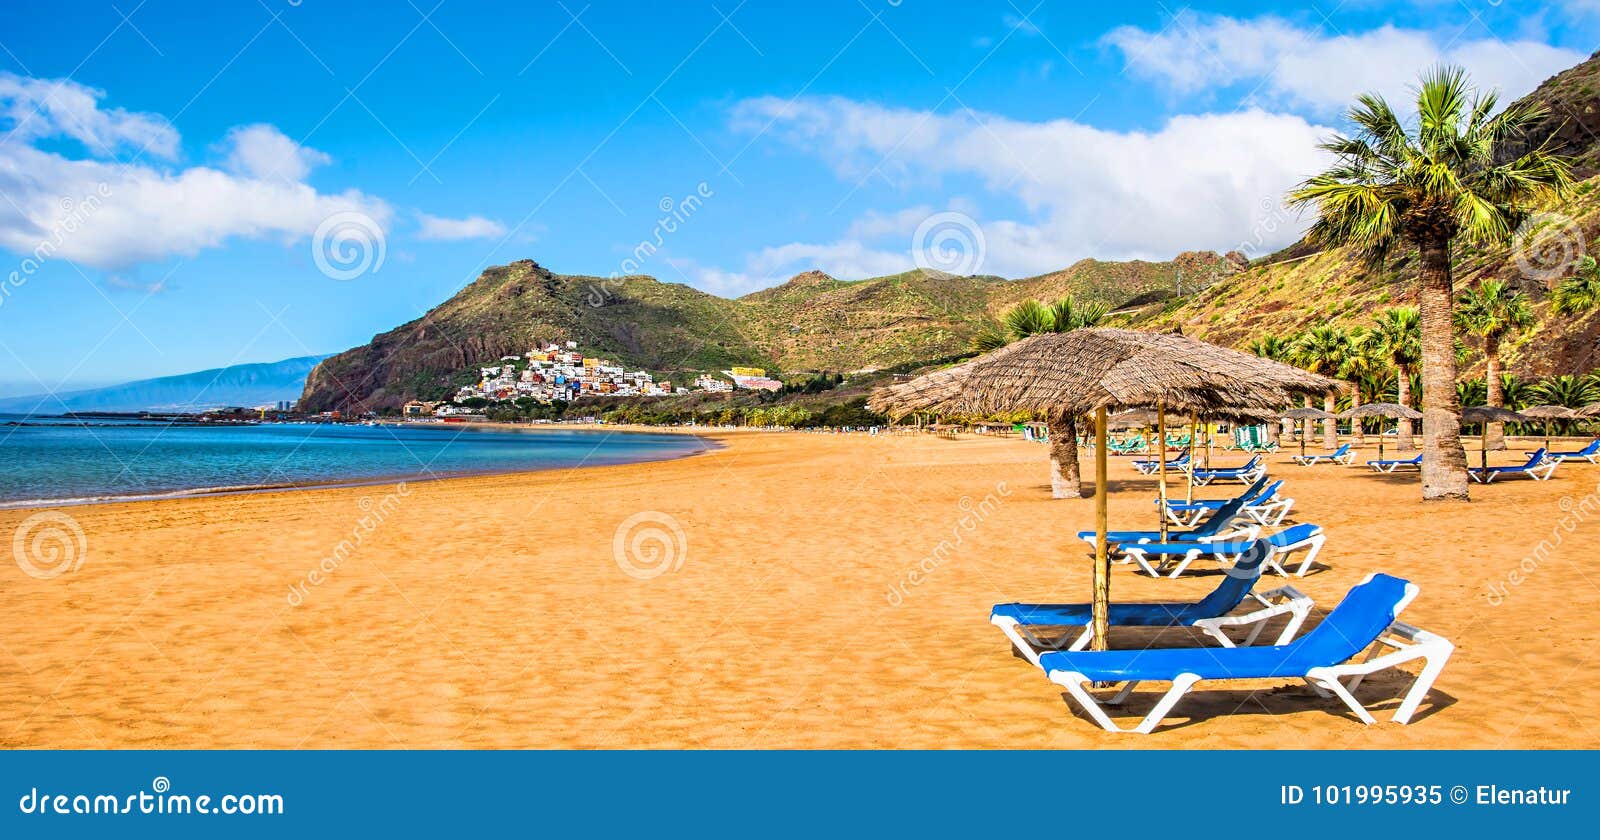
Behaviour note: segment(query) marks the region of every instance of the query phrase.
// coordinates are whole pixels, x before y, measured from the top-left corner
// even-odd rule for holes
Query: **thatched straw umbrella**
[[[1423,414],[1415,409],[1396,403],[1369,403],[1338,414],[1339,419],[1351,419],[1361,417],[1376,417],[1400,420],[1423,420]],[[1384,452],[1384,436],[1381,423],[1378,432],[1378,460],[1383,460]]]
[[[958,395],[947,404],[977,413],[1030,411],[1048,418],[1075,417],[1092,413],[1095,419],[1096,525],[1093,613],[1094,647],[1104,649],[1108,632],[1109,566],[1106,536],[1107,482],[1106,424],[1109,410],[1116,407],[1146,407],[1205,415],[1270,410],[1292,403],[1298,397],[1319,396],[1341,388],[1341,382],[1273,361],[1173,334],[1153,334],[1120,329],[1086,328],[1063,333],[1039,334],[967,363]]]
[[[1550,445],[1550,430],[1551,420],[1569,420],[1579,416],[1578,411],[1569,407],[1551,404],[1546,404],[1525,408],[1518,411],[1522,416],[1543,420],[1542,424],[1545,435],[1544,445],[1547,450]]]
[[[1485,405],[1468,407],[1462,410],[1459,421],[1464,424],[1480,424],[1482,428],[1482,445],[1480,463],[1483,469],[1487,470],[1487,453],[1488,425],[1495,423],[1514,423],[1527,422],[1528,418],[1521,414],[1503,408]]]
[[[1307,406],[1302,408],[1297,408],[1284,412],[1280,415],[1282,419],[1294,421],[1307,421],[1336,419],[1337,415],[1315,408]],[[1306,453],[1306,439],[1309,426],[1307,425],[1302,427],[1300,435],[1300,453],[1303,457]]]
[[[927,373],[910,380],[879,388],[869,397],[869,408],[897,419],[918,412],[943,413],[965,413],[966,409],[959,401],[961,387],[977,358],[961,364]],[[1076,417],[1047,417],[1044,426],[1047,434],[1051,466],[1051,486],[1053,498],[1077,498],[1081,496],[1079,473]],[[983,356],[987,359],[1002,357],[1018,345],[1012,344]]]
[[[1600,402],[1595,402],[1584,406],[1575,410],[1577,417],[1584,418],[1592,418],[1600,415]]]

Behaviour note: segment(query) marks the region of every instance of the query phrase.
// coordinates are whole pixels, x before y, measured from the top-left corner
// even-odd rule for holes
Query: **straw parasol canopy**
[[[1369,417],[1416,420],[1424,419],[1422,413],[1408,406],[1396,403],[1377,402],[1365,404],[1345,411],[1336,416],[1341,419],[1349,419]],[[1381,427],[1378,436],[1378,459],[1383,461],[1384,437]]]
[[[1495,423],[1515,423],[1526,422],[1529,418],[1516,412],[1498,407],[1484,405],[1464,408],[1460,416],[1460,422],[1467,424],[1478,424],[1482,426],[1482,444],[1480,464],[1483,469],[1487,470],[1487,447],[1488,425]]]
[[[1303,397],[1320,396],[1343,387],[1341,382],[1277,362],[1181,336],[1105,328],[1087,328],[1033,336],[956,367],[886,389],[873,397],[875,410],[892,412],[937,408],[981,414],[1028,410],[1048,419],[1095,414],[1096,530],[1093,612],[1094,648],[1105,648],[1109,608],[1109,564],[1106,540],[1107,461],[1105,443],[1108,411],[1115,408],[1153,408],[1159,414],[1168,410],[1199,415],[1252,413],[1281,407]]]
[[[1281,419],[1293,421],[1311,421],[1336,419],[1337,415],[1323,410],[1307,406],[1308,407],[1295,408],[1284,412],[1280,415]],[[1300,453],[1302,457],[1306,454],[1306,433],[1304,429],[1299,436],[1300,440]]]
[[[1563,406],[1551,404],[1544,404],[1521,409],[1517,412],[1526,417],[1542,420],[1542,425],[1545,432],[1544,448],[1548,449],[1550,444],[1550,421],[1572,419],[1579,416],[1578,410]]]
[[[1590,418],[1600,416],[1600,402],[1595,402],[1584,406],[1576,410],[1576,416],[1584,418]]]

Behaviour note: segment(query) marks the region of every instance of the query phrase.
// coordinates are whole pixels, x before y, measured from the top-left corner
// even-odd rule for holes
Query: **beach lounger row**
[[[1265,526],[1275,526],[1281,523],[1293,506],[1295,500],[1280,495],[1283,485],[1282,479],[1267,483],[1264,479],[1235,498],[1244,500],[1240,511]],[[1165,509],[1168,520],[1180,527],[1191,528],[1204,516],[1219,509],[1234,499],[1198,499],[1190,501],[1165,499]],[[1155,504],[1162,505],[1163,499],[1156,499]]]
[[[1139,459],[1132,462],[1134,469],[1145,475],[1151,475],[1160,471],[1162,463],[1161,459]],[[1166,461],[1166,466],[1169,470],[1180,471],[1189,465],[1191,458],[1189,452],[1185,452],[1176,458]]]
[[[1600,463],[1600,439],[1596,439],[1581,449],[1573,452],[1553,452],[1547,453],[1547,457],[1559,463],[1570,461],[1582,460],[1591,463]]]
[[[1300,523],[1270,536],[1244,541],[1214,541],[1195,543],[1137,543],[1120,545],[1119,550],[1125,561],[1131,561],[1152,577],[1178,578],[1197,558],[1215,560],[1225,568],[1235,568],[1258,553],[1263,567],[1284,577],[1291,576],[1286,564],[1291,564],[1290,556],[1302,550],[1306,551],[1292,575],[1302,578],[1312,566],[1325,541],[1325,535],[1319,525]]]
[[[1195,484],[1201,486],[1220,481],[1237,481],[1248,484],[1256,481],[1266,475],[1266,464],[1260,455],[1254,455],[1247,463],[1239,467],[1229,468],[1194,468],[1189,471]]]
[[[1089,640],[1080,632],[1068,645],[1045,645],[1044,652],[1035,651],[1036,629],[1053,624],[1074,627],[1088,624],[1085,605],[1000,605],[993,609],[990,620],[1003,630],[1022,656],[1042,669],[1051,681],[1063,687],[1096,723],[1108,731],[1150,734],[1196,684],[1209,680],[1304,679],[1319,696],[1339,698],[1363,724],[1375,723],[1374,715],[1353,694],[1367,675],[1420,659],[1424,666],[1392,716],[1395,723],[1409,723],[1455,649],[1447,639],[1398,621],[1398,616],[1419,592],[1416,584],[1386,574],[1372,574],[1362,581],[1311,632],[1293,640],[1310,605],[1305,595],[1289,586],[1254,597],[1259,609],[1230,619],[1225,614],[1244,602],[1254,577],[1225,580],[1210,596],[1194,604],[1130,604],[1113,614],[1113,626],[1196,626],[1223,644],[1223,648],[1198,648],[1083,651]],[[1124,729],[1113,720],[1106,708],[1122,704],[1142,682],[1165,682],[1171,685],[1139,723]],[[1272,646],[1252,647],[1267,619],[1288,614],[1290,624]],[[1222,627],[1255,625],[1243,646],[1235,646]],[[1109,698],[1095,697],[1095,687],[1122,684]]]
[[[1469,468],[1469,475],[1476,481],[1486,484],[1491,483],[1498,478],[1521,475],[1525,475],[1535,480],[1549,480],[1561,462],[1548,457],[1545,448],[1539,448],[1532,453],[1524,464],[1512,466],[1497,466]]]
[[[1242,644],[1253,644],[1271,620],[1283,615],[1289,617],[1276,642],[1281,645],[1290,641],[1309,615],[1313,601],[1290,585],[1262,593],[1252,592],[1261,575],[1263,552],[1257,552],[1241,563],[1207,597],[1195,603],[1135,603],[1110,605],[1110,625],[1122,627],[1153,627],[1196,626],[1226,648],[1235,644],[1222,630],[1226,628],[1252,627]],[[1090,604],[1027,604],[1015,603],[994,606],[990,620],[1010,638],[1018,654],[1038,666],[1041,650],[1082,650],[1094,639]],[[1229,615],[1248,599],[1256,608],[1243,615]],[[1039,632],[1043,628],[1068,630],[1053,638]],[[1076,634],[1070,628],[1081,628]]]
[[[1302,466],[1311,466],[1324,463],[1331,463],[1343,465],[1348,465],[1354,461],[1355,453],[1350,444],[1342,444],[1334,452],[1328,453],[1306,454],[1292,456],[1292,460]]]
[[[1419,454],[1409,459],[1398,459],[1370,460],[1366,462],[1367,466],[1378,472],[1391,473],[1401,469],[1407,469],[1414,468],[1420,470],[1423,455]]]

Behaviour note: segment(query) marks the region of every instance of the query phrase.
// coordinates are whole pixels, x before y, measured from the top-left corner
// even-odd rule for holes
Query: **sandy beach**
[[[389,485],[59,508],[84,532],[81,565],[46,579],[8,562],[0,576],[0,747],[444,748],[448,747],[1563,748],[1600,746],[1587,674],[1600,628],[1600,573],[1586,566],[1600,548],[1600,466],[1565,464],[1550,483],[1519,480],[1473,487],[1473,504],[1422,504],[1414,475],[1386,477],[1339,467],[1299,468],[1274,455],[1272,473],[1287,478],[1297,520],[1325,526],[1324,569],[1294,582],[1326,609],[1371,570],[1403,575],[1422,587],[1405,620],[1454,640],[1458,650],[1414,724],[1364,726],[1301,684],[1278,680],[1200,689],[1153,736],[1109,735],[1085,720],[1039,670],[1014,657],[987,615],[997,601],[1085,601],[1091,568],[1075,532],[1091,525],[1092,502],[1050,500],[1044,447],[1015,439],[716,432],[724,448],[678,461]],[[1115,527],[1154,527],[1154,482],[1113,458],[1111,520]],[[1217,582],[1203,573],[1160,581],[1114,566],[1114,600],[1196,600]],[[1367,682],[1360,693],[1386,719],[1408,682],[1390,673]],[[38,511],[0,511],[0,534],[13,535]],[[1150,645],[1151,631],[1115,631],[1113,647]],[[1161,645],[1201,644],[1189,630],[1161,631]],[[1142,691],[1129,708],[1141,715],[1155,695]],[[1493,462],[1520,461],[1525,440]]]

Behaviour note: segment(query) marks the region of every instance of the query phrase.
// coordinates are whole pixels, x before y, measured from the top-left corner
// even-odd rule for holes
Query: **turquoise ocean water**
[[[89,502],[193,493],[377,481],[627,463],[674,458],[706,450],[712,445],[692,436],[552,428],[533,430],[470,429],[444,424],[381,426],[291,424],[203,427],[170,425],[163,422],[113,419],[84,421],[0,415],[0,507],[15,507],[35,503]]]

